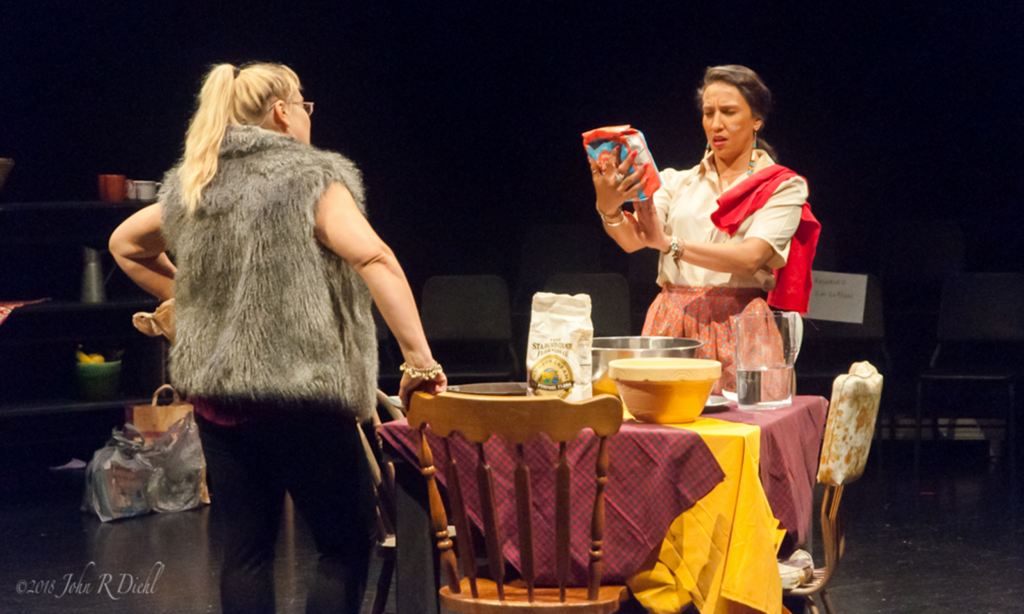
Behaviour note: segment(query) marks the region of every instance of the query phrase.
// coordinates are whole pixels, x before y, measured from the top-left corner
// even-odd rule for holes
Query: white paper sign
[[[863,323],[867,281],[867,275],[848,274],[822,271],[812,271],[813,287],[809,303],[809,308],[806,318],[851,323],[859,324]]]

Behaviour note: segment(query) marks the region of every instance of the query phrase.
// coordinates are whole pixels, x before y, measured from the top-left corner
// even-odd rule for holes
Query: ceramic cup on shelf
[[[124,201],[130,188],[134,189],[132,180],[126,179],[124,175],[98,175],[99,201],[115,203]]]
[[[162,184],[155,181],[133,180],[133,191],[130,197],[142,201],[155,200],[159,189]]]

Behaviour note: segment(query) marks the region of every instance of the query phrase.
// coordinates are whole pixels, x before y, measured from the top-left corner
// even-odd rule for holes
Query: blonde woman
[[[360,172],[343,156],[309,146],[313,103],[304,99],[298,77],[290,68],[279,64],[220,65],[209,71],[187,133],[183,158],[166,176],[157,203],[134,214],[113,233],[109,246],[119,265],[141,287],[161,300],[175,299],[176,339],[171,351],[171,382],[192,399],[206,455],[215,517],[225,534],[221,590],[223,613],[274,612],[273,563],[276,537],[286,491],[311,528],[321,558],[305,611],[359,612],[372,542],[373,493],[356,425],[374,410],[377,375],[376,336],[370,310],[372,297],[400,344],[405,360],[399,394],[406,405],[413,390],[444,391],[447,382],[425,339],[410,288],[394,255],[367,222]]]

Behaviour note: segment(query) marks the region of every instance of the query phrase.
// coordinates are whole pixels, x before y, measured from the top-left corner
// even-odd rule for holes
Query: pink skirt
[[[648,311],[642,333],[645,336],[661,336],[697,339],[704,344],[696,352],[696,358],[716,360],[722,363],[722,376],[712,389],[712,394],[720,394],[723,389],[732,392],[736,391],[736,378],[735,357],[736,343],[734,319],[740,315],[771,315],[771,309],[762,297],[762,291],[754,288],[696,287],[667,284],[654,300]],[[781,339],[779,339],[779,351],[781,354]]]

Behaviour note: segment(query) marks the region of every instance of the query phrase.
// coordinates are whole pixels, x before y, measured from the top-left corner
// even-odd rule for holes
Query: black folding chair
[[[914,222],[887,225],[882,241],[880,275],[883,287],[888,325],[891,332],[889,346],[899,375],[904,375],[909,382],[927,364],[929,353],[933,346],[942,288],[947,279],[961,273],[965,267],[965,242],[963,233],[957,222],[952,220],[923,220]]]
[[[953,417],[968,417],[971,408],[964,403],[964,395],[951,395],[986,386],[1006,387],[1005,415],[1006,431],[1005,446],[1008,452],[1012,483],[1016,484],[1015,386],[1024,369],[1024,275],[1012,273],[979,273],[956,275],[945,284],[940,305],[937,342],[928,367],[918,378],[915,420],[915,475],[919,475],[923,424],[925,391],[946,383],[944,399],[957,402],[957,409],[947,414]],[[939,434],[937,416],[934,406],[929,404],[927,412],[931,424],[932,438],[937,439]]]
[[[518,313],[529,313],[533,294],[541,289],[550,276],[560,273],[596,273],[601,271],[600,252],[601,241],[609,239],[601,236],[598,230],[588,225],[572,225],[546,224],[532,227],[523,240],[520,250],[520,264],[517,289],[513,309]]]
[[[421,317],[425,333],[435,358],[442,364],[451,384],[511,381],[517,377],[519,363],[511,343],[512,336],[508,288],[503,278],[492,275],[465,275],[461,276],[437,276],[429,278],[424,285],[421,302]]]
[[[624,277],[616,273],[585,273],[575,274],[568,273],[551,276],[543,288],[547,292],[566,294],[587,294],[591,297],[592,309],[591,316],[595,337],[620,336],[630,336],[630,295],[628,283]]]

